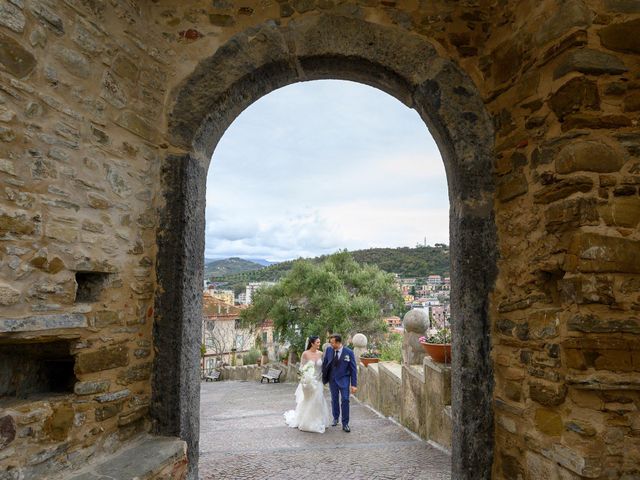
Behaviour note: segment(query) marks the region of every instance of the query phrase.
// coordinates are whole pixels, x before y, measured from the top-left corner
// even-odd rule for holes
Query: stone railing
[[[426,356],[420,346],[416,347],[413,337],[416,333],[410,331],[405,334],[403,350],[403,365],[396,362],[385,362],[373,363],[366,366],[358,361],[358,390],[356,397],[382,414],[395,420],[424,439],[431,441],[450,451],[452,426],[451,409],[451,366],[434,362],[430,357]],[[354,344],[358,359],[361,353],[366,350],[367,341],[365,336],[359,334],[358,338],[354,337]]]
[[[434,442],[448,450],[451,450],[451,371],[450,366],[433,362],[429,357],[424,357],[423,365],[401,365],[395,362],[383,362],[371,364],[365,367],[361,362],[358,369],[358,381],[359,387],[356,397],[382,414],[392,418],[424,439]]]

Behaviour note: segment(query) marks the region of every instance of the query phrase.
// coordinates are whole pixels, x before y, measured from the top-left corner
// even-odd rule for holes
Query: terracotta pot
[[[363,365],[367,366],[371,363],[377,363],[379,362],[379,358],[362,358],[361,356],[360,360]]]
[[[424,343],[420,343],[428,356],[429,355],[432,359],[434,361],[438,363],[443,363],[447,364],[451,363],[451,344],[442,344]]]

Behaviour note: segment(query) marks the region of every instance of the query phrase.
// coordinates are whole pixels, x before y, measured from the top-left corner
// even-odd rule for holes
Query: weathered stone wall
[[[452,216],[462,235],[451,239],[453,253],[471,242],[488,250],[454,262],[454,313],[475,317],[459,319],[452,402],[470,406],[463,383],[482,382],[495,403],[494,478],[620,478],[640,474],[639,292],[640,138],[637,132],[640,113],[640,5],[634,0],[524,0],[500,1],[344,0],[236,1],[0,0],[0,343],[68,341],[69,351],[56,350],[57,360],[72,361],[76,391],[0,400],[0,469],[27,476],[84,462],[96,450],[109,450],[139,430],[149,430],[152,360],[170,375],[155,382],[174,389],[156,393],[154,410],[159,432],[187,436],[192,465],[197,455],[197,343],[197,301],[184,303],[200,285],[197,264],[203,240],[172,244],[171,228],[203,224],[203,184],[210,153],[231,120],[260,95],[291,82],[334,75],[379,86],[419,109],[443,151],[452,197]],[[475,85],[495,125],[492,179],[471,175],[472,158],[483,162],[482,148],[441,126],[471,131],[486,118],[468,87],[460,88],[445,60],[453,62]],[[385,28],[370,31],[372,44],[398,48],[394,73],[363,61],[350,65],[345,58],[391,58],[389,51],[368,52],[362,30],[336,38],[326,33],[347,19]],[[220,96],[205,105],[205,92],[185,89],[196,84],[192,72],[202,72]],[[402,57],[399,47],[425,40],[433,47],[422,56]],[[0,357],[0,378],[19,386],[14,365]],[[324,71],[318,53],[340,54],[341,64]],[[156,324],[156,338],[173,338],[153,354],[152,319]],[[32,358],[31,379],[45,371],[44,358]],[[156,265],[176,273],[157,287]],[[476,275],[455,276],[463,262],[474,262]],[[468,97],[466,108],[448,111],[446,107]],[[493,288],[491,301],[472,292]],[[477,361],[490,353],[494,370]],[[497,250],[489,233],[496,217]],[[454,83],[428,77],[430,68]],[[406,80],[423,82],[418,90],[407,89]],[[453,409],[454,430],[462,428]],[[494,258],[500,259],[494,283]],[[222,89],[234,78],[234,89]],[[157,244],[166,254],[157,258]]]
[[[153,355],[152,335],[159,166],[159,121],[163,116],[168,71],[161,39],[143,26],[144,13],[134,2],[2,0],[0,4],[0,377],[0,478],[45,478],[64,468],[81,465],[98,453],[114,451],[128,438],[151,427],[148,419]],[[63,341],[53,351],[50,340]]]
[[[497,29],[487,45],[487,54],[481,66],[486,85],[488,106],[494,114],[496,129],[497,220],[500,243],[500,272],[493,301],[493,353],[495,374],[496,450],[494,475],[503,478],[632,478],[640,473],[640,404],[639,305],[640,201],[640,138],[638,131],[640,3],[622,0],[572,1],[520,2],[512,17],[512,23]]]
[[[423,438],[450,450],[452,445],[451,400],[451,367],[447,365],[437,364],[423,354],[423,365],[404,366],[394,362],[385,362],[373,363],[366,366],[360,364],[358,370],[358,390],[355,396],[360,400],[385,416],[393,418],[407,428]]]

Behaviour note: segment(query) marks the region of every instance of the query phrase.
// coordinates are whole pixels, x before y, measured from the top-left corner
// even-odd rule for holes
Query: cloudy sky
[[[443,164],[438,150],[426,127],[417,114],[392,97],[376,89],[352,82],[336,81],[315,81],[291,85],[273,92],[253,104],[238,117],[224,135],[214,152],[207,180],[206,239],[205,257],[220,258],[235,256],[275,261],[326,254],[344,248],[351,250],[373,247],[413,246],[426,240],[427,244],[448,243],[448,195]]]

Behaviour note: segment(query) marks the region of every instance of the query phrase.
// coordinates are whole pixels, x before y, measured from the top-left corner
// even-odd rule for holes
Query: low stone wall
[[[407,428],[426,440],[432,441],[449,450],[451,449],[451,370],[449,366],[433,362],[429,357],[425,357],[423,365],[407,366],[392,362],[382,362],[371,364],[367,367],[360,364],[358,370],[358,383],[359,387],[356,397],[384,415],[395,419]]]
[[[221,373],[220,380],[245,381],[261,381],[261,375],[271,368],[279,369],[283,372],[280,378],[280,382],[297,382],[298,378],[297,376],[298,364],[290,365],[285,365],[281,363],[274,363],[263,366],[257,365],[233,366],[226,366],[219,369]]]

